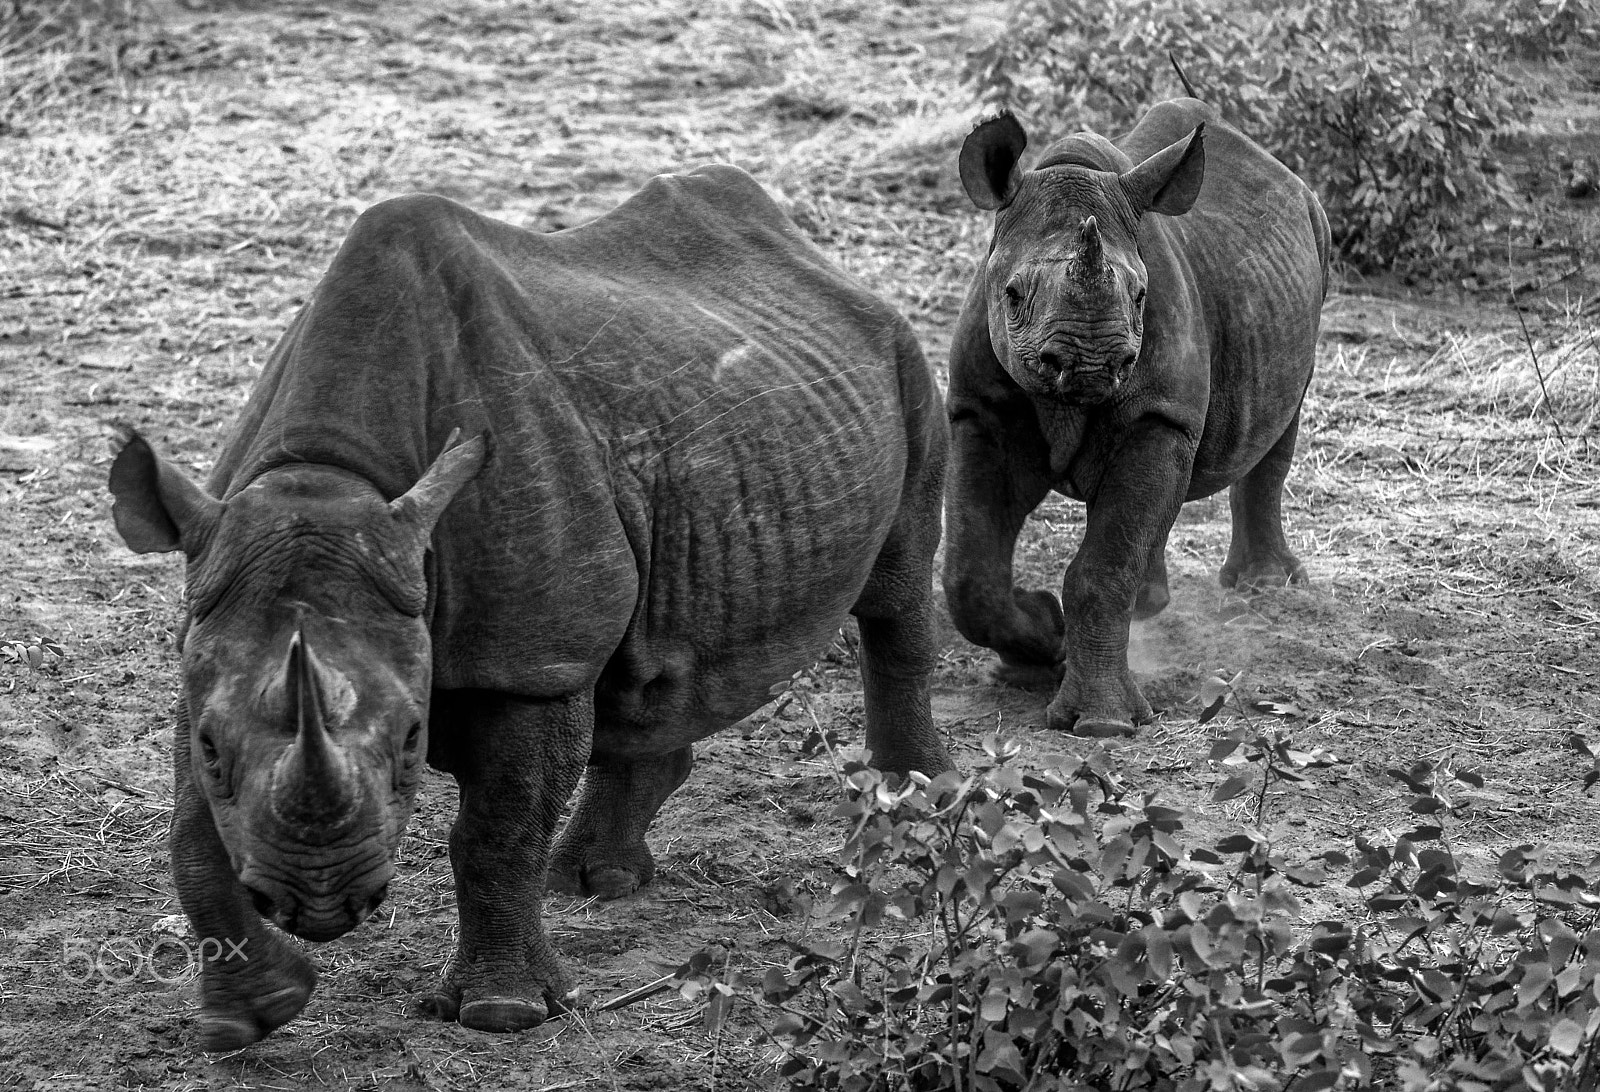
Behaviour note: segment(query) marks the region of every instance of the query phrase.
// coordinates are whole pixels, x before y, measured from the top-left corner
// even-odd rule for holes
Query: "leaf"
[[[1202,725],[1207,723],[1216,717],[1226,703],[1226,694],[1215,698],[1202,710],[1197,719],[1197,724]]]
[[[1299,1092],[1319,1092],[1336,1087],[1342,1072],[1334,1067],[1305,1073],[1294,1084],[1294,1088]]]
[[[1220,853],[1227,854],[1248,853],[1255,849],[1257,842],[1255,838],[1248,834],[1242,833],[1236,833],[1218,840],[1213,847]]]
[[[1575,1057],[1584,1040],[1585,1034],[1584,1027],[1569,1017],[1558,1022],[1548,1035],[1547,1044],[1550,1048],[1567,1057]]]
[[[1229,737],[1215,740],[1208,755],[1209,761],[1218,762],[1229,756],[1242,745],[1243,740],[1233,737]]]
[[[1254,780],[1254,774],[1233,775],[1222,783],[1215,791],[1213,795],[1213,802],[1223,802],[1234,798],[1240,795],[1248,789]]]

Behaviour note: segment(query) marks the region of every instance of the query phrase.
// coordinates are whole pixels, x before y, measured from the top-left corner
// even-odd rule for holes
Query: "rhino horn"
[[[410,490],[390,503],[391,514],[397,519],[409,525],[425,540],[431,535],[435,524],[459,491],[480,472],[486,460],[488,449],[486,437],[479,434],[457,445],[460,429],[455,429],[446,442],[445,449]]]
[[[1079,275],[1082,279],[1089,281],[1097,280],[1104,264],[1103,240],[1095,217],[1091,215],[1083,221],[1080,231],[1079,248],[1077,254],[1077,267]]]
[[[286,666],[285,693],[296,727],[295,742],[279,761],[273,787],[274,809],[280,818],[301,826],[335,827],[354,812],[359,801],[351,762],[330,736],[325,721],[317,669],[301,628],[297,626],[290,642]]]

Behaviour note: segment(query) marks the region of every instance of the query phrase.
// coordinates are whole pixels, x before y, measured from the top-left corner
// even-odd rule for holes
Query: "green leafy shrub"
[[[1490,7],[1489,18],[1493,34],[1518,56],[1529,58],[1563,57],[1574,48],[1600,44],[1600,24],[1592,0],[1501,0]]]
[[[966,76],[988,102],[1022,111],[1050,133],[1086,127],[1123,131],[1154,102],[1181,91],[1165,63],[1169,52],[1181,63],[1198,95],[1303,176],[1322,196],[1341,256],[1360,268],[1450,269],[1477,258],[1485,243],[1479,228],[1488,214],[1516,200],[1495,146],[1500,133],[1528,113],[1529,100],[1507,76],[1503,62],[1511,42],[1497,33],[1495,20],[1463,19],[1457,3],[1440,0],[1318,0],[1282,5],[1171,0],[1019,0],[999,37],[970,55]],[[1581,0],[1569,0],[1555,25],[1585,26]]]
[[[848,940],[802,942],[790,964],[766,972],[756,1004],[786,1055],[780,1071],[793,1087],[883,1092],[1073,1089],[1136,1090],[1400,1088],[1410,1092],[1590,1089],[1600,1080],[1600,933],[1594,929],[1596,900],[1585,877],[1553,868],[1533,846],[1508,849],[1487,881],[1465,876],[1446,836],[1458,789],[1483,780],[1446,760],[1390,771],[1409,794],[1416,827],[1387,841],[1360,837],[1352,848],[1294,861],[1267,834],[1268,788],[1299,782],[1334,756],[1297,748],[1253,719],[1212,746],[1211,759],[1230,771],[1214,794],[1224,800],[1253,793],[1254,823],[1222,838],[1194,839],[1182,813],[1122,787],[1108,753],[1024,767],[1013,748],[991,739],[976,770],[896,785],[862,765],[847,766],[844,814],[852,823],[834,903]],[[1305,889],[1325,885],[1331,871],[1346,876],[1352,920],[1303,921]],[[692,992],[717,997],[724,1010],[748,983],[709,981],[714,960],[685,967]]]

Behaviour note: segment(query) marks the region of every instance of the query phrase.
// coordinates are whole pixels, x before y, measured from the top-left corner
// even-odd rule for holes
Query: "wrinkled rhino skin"
[[[1232,541],[1220,581],[1244,589],[1306,578],[1282,533],[1281,492],[1293,453],[1302,399],[1311,377],[1329,256],[1328,223],[1314,194],[1286,168],[1193,98],[1158,104],[1119,142],[1080,132],[1049,147],[1030,171],[1017,164],[1027,137],[1008,113],[981,123],[961,153],[961,180],[975,204],[996,211],[991,250],[974,278],[953,338],[948,401],[952,432],[944,588],[953,620],[967,638],[999,653],[1001,680],[1059,679],[1046,723],[1089,736],[1126,735],[1152,714],[1126,663],[1130,621],[1157,613],[1168,602],[1164,546],[1181,504],[1231,487]],[[1023,521],[1052,490],[1087,504],[1085,536],[1065,575],[1061,597],[1013,585],[1013,552]]]
[[[315,293],[274,351],[205,489],[126,429],[110,475],[118,528],[132,548],[186,553],[186,614],[175,743],[176,803],[171,838],[175,884],[196,936],[233,943],[201,969],[201,1045],[226,1050],[258,1040],[302,1009],[316,981],[310,962],[261,918],[309,940],[349,931],[382,900],[425,760],[458,780],[461,806],[450,839],[461,932],[443,980],[420,1008],[475,1028],[512,1031],[559,1011],[571,988],[540,922],[544,887],[619,896],[652,877],[645,828],[692,766],[692,743],[754,711],[825,646],[848,612],[859,620],[869,750],[882,769],[936,773],[950,763],[930,717],[928,679],[935,657],[930,600],[947,434],[941,398],[906,322],[827,262],[748,175],[728,166],[657,178],[611,214],[571,231],[533,235],[431,195],[392,199],[362,214]],[[581,774],[582,789],[561,838],[553,829]]]

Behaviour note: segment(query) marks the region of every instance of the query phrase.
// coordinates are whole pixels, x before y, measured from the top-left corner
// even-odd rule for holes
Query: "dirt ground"
[[[229,1087],[608,1089],[772,1087],[771,1058],[746,1005],[717,1036],[706,1033],[697,1007],[670,991],[614,1012],[590,1008],[522,1035],[496,1037],[407,1017],[405,1003],[441,971],[455,917],[445,843],[454,791],[442,776],[427,782],[385,910],[350,936],[315,949],[323,980],[306,1013],[255,1047],[213,1058],[197,1050],[188,938],[167,878],[168,734],[181,563],[123,548],[108,517],[106,422],[130,420],[196,475],[207,470],[266,355],[361,208],[405,191],[440,192],[514,223],[554,230],[604,212],[653,174],[718,159],[755,172],[831,255],[908,314],[937,368],[987,226],[954,181],[955,148],[977,111],[957,79],[962,51],[998,26],[999,5],[918,0],[701,0],[196,3],[155,7],[160,22],[96,94],[25,115],[0,142],[0,1088]],[[1591,205],[1564,212],[1565,245],[1522,255],[1533,354],[1513,313],[1472,298],[1403,295],[1350,284],[1332,299],[1286,508],[1289,535],[1313,583],[1238,603],[1215,587],[1228,536],[1225,498],[1189,505],[1170,539],[1174,604],[1135,632],[1134,665],[1162,716],[1119,752],[1126,776],[1218,827],[1245,820],[1245,801],[1207,802],[1223,773],[1206,761],[1207,743],[1233,716],[1198,725],[1200,684],[1219,670],[1296,709],[1282,729],[1345,760],[1270,802],[1268,826],[1285,847],[1308,854],[1407,822],[1389,767],[1448,754],[1487,777],[1451,824],[1457,850],[1479,863],[1518,843],[1550,844],[1568,861],[1588,861],[1600,818],[1569,735],[1600,736],[1596,648],[1600,633],[1600,376]],[[551,899],[548,926],[592,1003],[652,981],[711,944],[734,971],[785,962],[789,940],[829,925],[806,910],[826,903],[841,834],[829,761],[802,752],[813,719],[859,745],[860,681],[844,639],[813,670],[810,700],[760,714],[701,747],[698,771],[656,822],[656,884],[618,903]],[[1041,728],[1045,695],[990,684],[992,657],[945,628],[935,707],[958,761],[997,729],[1039,752],[1082,748]],[[1082,511],[1064,500],[1039,511],[1018,556],[1028,584],[1055,588],[1078,535]],[[1550,117],[1544,152],[1600,145],[1592,95]]]

